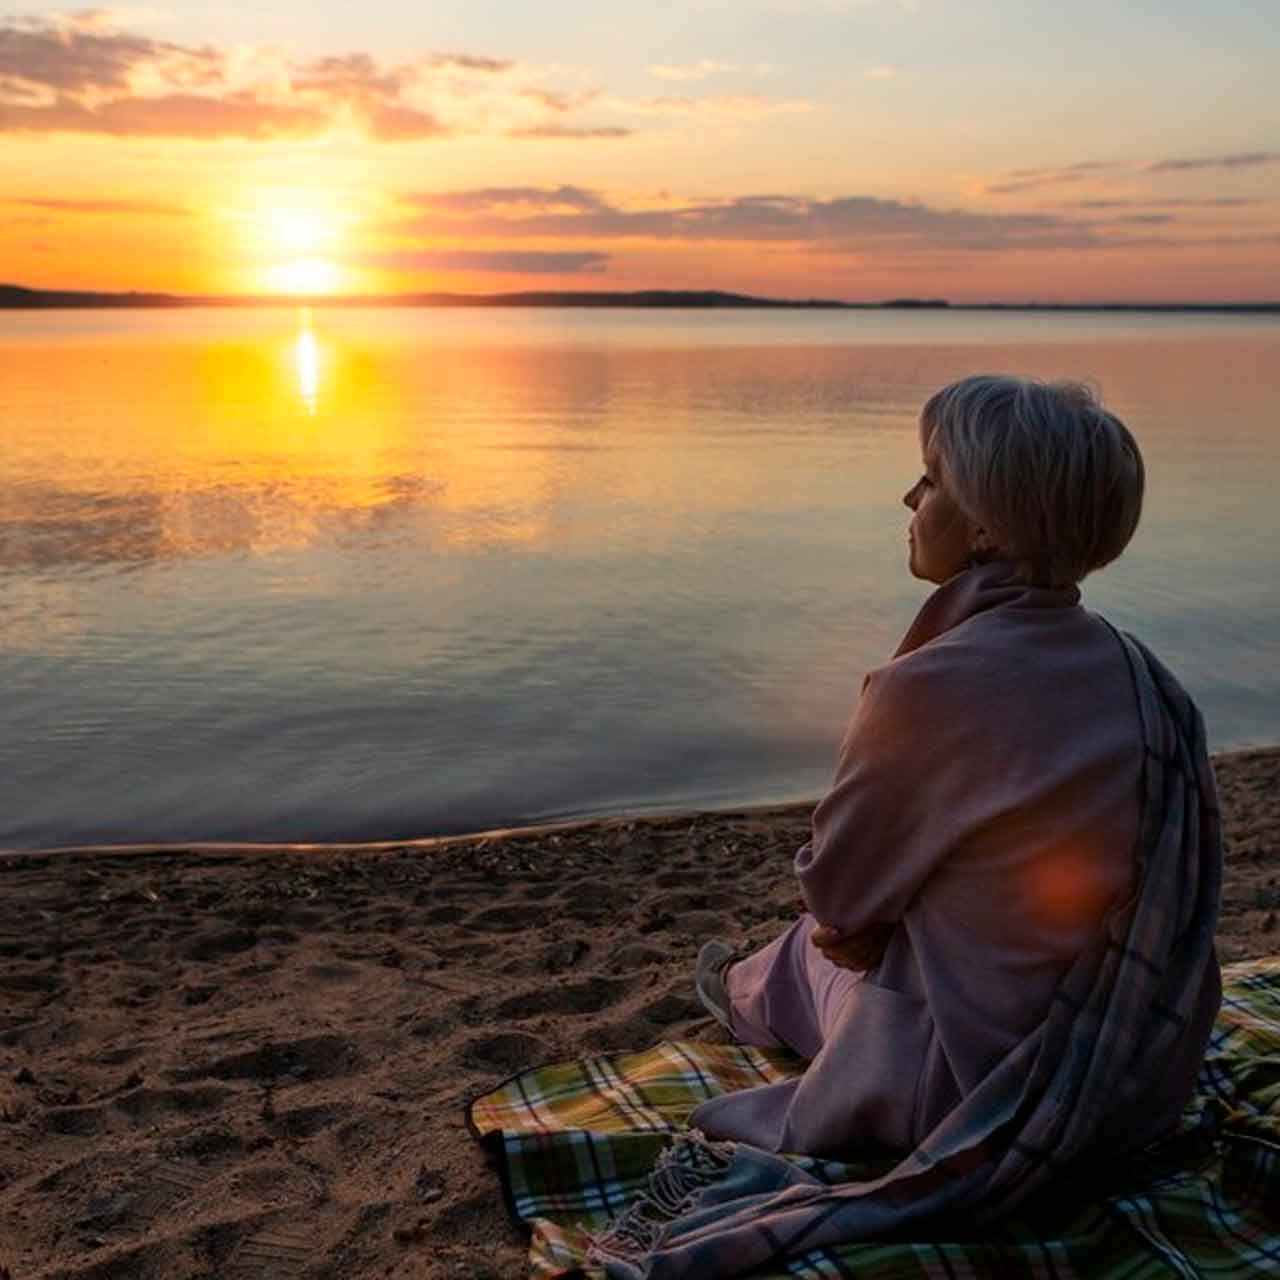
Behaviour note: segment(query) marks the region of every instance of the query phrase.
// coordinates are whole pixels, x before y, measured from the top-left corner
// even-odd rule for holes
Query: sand
[[[762,943],[796,912],[789,860],[806,835],[811,805],[783,809],[628,820],[391,846],[250,846],[21,854],[0,857],[0,1266],[16,1280],[161,1278],[343,1280],[385,1276],[475,1280],[524,1275],[524,1239],[505,1219],[496,1178],[461,1124],[464,1101],[524,1065],[594,1051],[641,1047],[664,1037],[723,1039],[692,997],[690,975],[696,949],[707,936]],[[1280,748],[1217,757],[1228,844],[1220,949],[1224,961],[1280,953]]]

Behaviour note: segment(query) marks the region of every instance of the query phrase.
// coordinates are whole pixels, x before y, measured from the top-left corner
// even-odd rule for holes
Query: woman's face
[[[908,531],[910,572],[917,578],[941,584],[967,566],[974,548],[976,528],[947,491],[935,457],[926,451],[924,457],[924,473],[904,496],[904,503],[914,512]]]

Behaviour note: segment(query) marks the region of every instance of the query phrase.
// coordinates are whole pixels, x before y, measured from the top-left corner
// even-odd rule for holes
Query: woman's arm
[[[814,811],[811,840],[796,855],[795,868],[805,903],[818,922],[850,942],[851,957],[875,950],[872,943],[899,922],[922,885],[982,817],[991,802],[990,790],[978,781],[991,766],[982,706],[958,704],[945,662],[935,665],[921,653],[870,674],[842,745],[834,785]]]
[[[866,971],[878,965],[886,950],[896,928],[896,924],[873,924],[853,935],[844,935],[832,927],[820,924],[815,927],[811,934],[811,942],[820,949],[829,960],[841,967],[859,971]]]

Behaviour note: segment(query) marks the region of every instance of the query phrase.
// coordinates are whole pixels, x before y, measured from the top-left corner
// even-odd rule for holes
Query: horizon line
[[[1021,301],[954,301],[945,298],[905,296],[874,300],[854,300],[819,298],[780,298],[739,293],[730,290],[654,288],[631,290],[520,290],[491,293],[470,293],[439,290],[378,294],[186,294],[148,290],[104,290],[32,287],[0,280],[0,310],[41,309],[109,309],[113,307],[144,309],[243,306],[265,307],[434,306],[629,306],[710,309],[733,307],[740,309],[793,309],[1048,310],[1205,311],[1263,313],[1280,311],[1280,299],[1264,301],[1190,300],[1169,301],[1120,300],[1058,301],[1037,299]]]

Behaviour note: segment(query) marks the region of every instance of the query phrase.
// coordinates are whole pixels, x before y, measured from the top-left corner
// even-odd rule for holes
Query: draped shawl
[[[1141,727],[1141,812],[1134,891],[1109,909],[1100,928],[1067,970],[1040,1025],[1018,1042],[928,1135],[887,1174],[872,1181],[827,1185],[777,1154],[739,1142],[712,1142],[694,1131],[680,1137],[663,1156],[644,1196],[593,1244],[590,1259],[617,1280],[734,1277],[820,1246],[880,1237],[928,1222],[930,1229],[973,1228],[1009,1213],[1066,1166],[1088,1155],[1116,1111],[1141,1107],[1173,1057],[1185,1056],[1188,1035],[1207,1041],[1204,1011],[1216,1012],[1220,988],[1214,946],[1222,863],[1219,811],[1201,714],[1171,673],[1135,638],[1112,628],[1128,668]],[[927,604],[915,626],[938,633]]]

